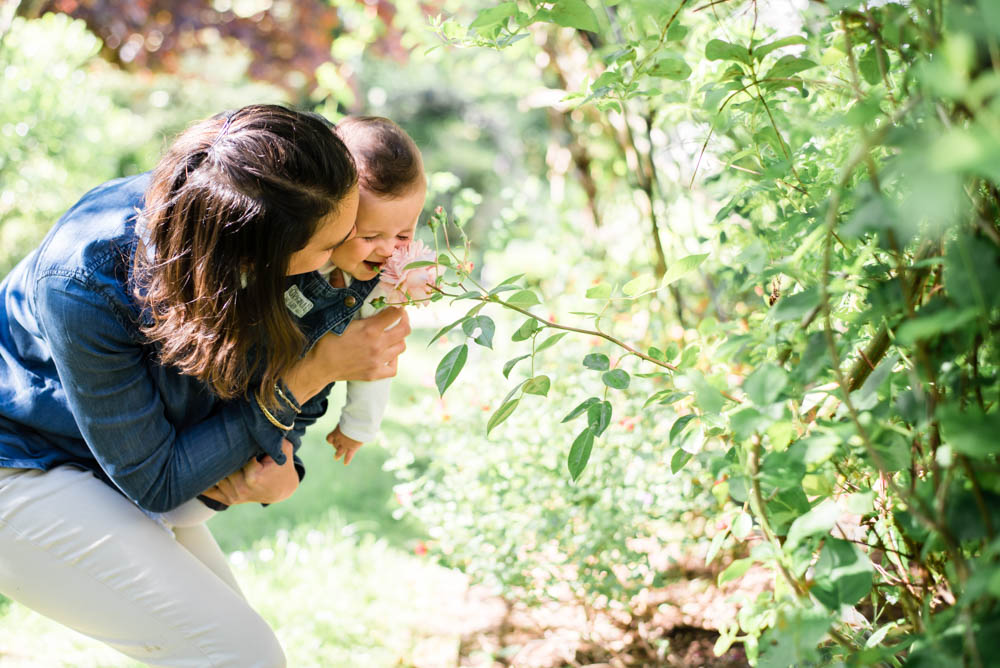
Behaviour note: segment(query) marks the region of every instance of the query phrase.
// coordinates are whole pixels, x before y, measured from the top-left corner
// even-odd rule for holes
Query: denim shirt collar
[[[317,271],[289,276],[285,294],[285,301],[306,338],[307,342],[302,354],[305,355],[322,336],[331,331],[338,335],[342,334],[352,319],[357,315],[366,299],[379,282],[378,276],[366,281],[355,281],[348,287],[334,287]]]

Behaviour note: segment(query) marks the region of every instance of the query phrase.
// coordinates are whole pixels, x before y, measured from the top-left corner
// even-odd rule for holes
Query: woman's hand
[[[286,499],[297,489],[299,478],[293,462],[293,446],[287,439],[282,442],[282,451],[287,459],[285,465],[279,465],[269,456],[265,456],[262,460],[252,459],[240,470],[232,474],[204,492],[203,495],[230,506],[242,503],[255,502],[271,504]]]
[[[411,330],[405,309],[389,306],[370,318],[353,320],[339,337],[331,332],[323,336],[306,355],[284,378],[284,382],[299,402],[304,403],[332,381],[359,380],[368,381],[395,376],[398,355],[405,350],[405,338]]]

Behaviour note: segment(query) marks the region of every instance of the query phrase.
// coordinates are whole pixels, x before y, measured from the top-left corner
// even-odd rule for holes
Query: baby
[[[342,272],[344,280],[368,280],[377,276],[397,248],[409,245],[413,240],[416,224],[426,199],[426,182],[421,155],[416,145],[406,132],[390,120],[378,117],[350,117],[336,125],[336,131],[356,160],[359,177],[359,206],[356,221],[356,236],[333,251],[329,264],[321,273],[330,273],[334,282],[338,277],[333,272]],[[327,435],[327,440],[335,449],[335,459],[343,458],[344,465],[348,464],[363,443],[375,439],[389,396],[390,379],[370,382],[351,381],[347,383],[346,401],[337,427]],[[378,310],[370,303],[386,292],[376,288],[362,306],[359,317],[369,317]]]

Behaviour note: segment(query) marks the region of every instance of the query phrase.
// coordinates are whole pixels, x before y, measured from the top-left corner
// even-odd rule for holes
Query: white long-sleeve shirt
[[[371,442],[377,435],[388,403],[391,386],[391,377],[374,381],[346,381],[346,399],[341,413],[339,425],[340,431],[347,437],[364,443]],[[359,312],[358,318],[367,318],[379,311],[370,304],[383,293],[377,286],[365,300]],[[327,275],[335,268],[329,265],[320,271]],[[345,274],[345,278],[349,283],[353,282],[354,278]]]
[[[373,381],[346,381],[346,400],[340,416],[339,428],[342,433],[349,438],[362,442],[371,442],[377,434],[388,403],[391,385],[391,377]],[[359,318],[366,318],[375,314],[378,310],[371,306],[371,301],[382,293],[376,288],[366,299],[359,313]]]

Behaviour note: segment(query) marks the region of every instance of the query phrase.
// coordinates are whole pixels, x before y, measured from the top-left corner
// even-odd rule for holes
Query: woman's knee
[[[158,656],[132,656],[153,665],[201,665],[213,668],[285,668],[287,661],[282,647],[274,631],[256,612],[247,607],[242,611],[234,611],[222,625],[213,625],[214,629],[195,623],[186,628],[178,646],[159,648]]]
[[[285,668],[287,664],[285,653],[275,633],[266,623],[261,623],[262,628],[253,630],[245,636],[245,643],[241,645],[237,659],[233,662],[224,664],[225,666],[259,668]]]

